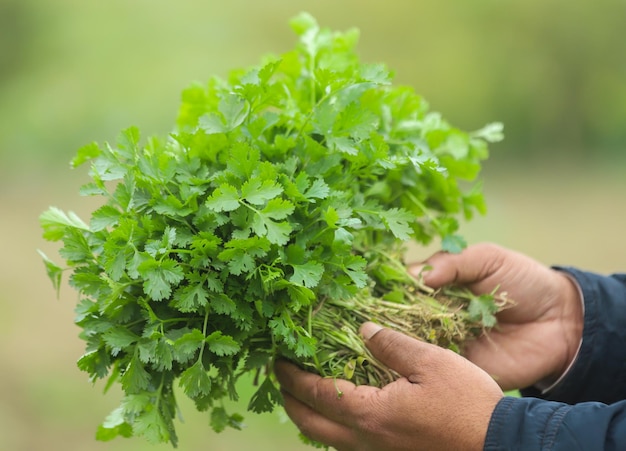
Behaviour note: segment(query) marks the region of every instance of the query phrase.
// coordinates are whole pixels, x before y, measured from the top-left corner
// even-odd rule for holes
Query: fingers
[[[326,378],[304,371],[292,364],[282,361],[277,361],[274,368],[275,374],[280,384],[283,394],[285,410],[301,432],[310,439],[331,445],[338,449],[352,449],[351,444],[358,442],[355,430],[351,425],[362,413],[367,404],[370,392],[377,389],[368,386],[357,387],[346,380]]]
[[[445,350],[395,331],[367,322],[362,325],[360,331],[368,348],[376,359],[413,383],[419,382],[424,368],[429,367],[434,358]]]
[[[363,392],[374,388],[365,386],[357,387],[352,383],[343,379],[329,378],[324,378],[315,374],[304,371],[292,364],[282,361],[278,361],[275,366],[275,373],[283,391],[300,401],[314,411],[318,412],[332,420],[339,422],[345,417],[346,413],[351,412],[353,400],[358,399],[362,400],[365,394],[354,396],[359,392]]]
[[[349,428],[320,414],[285,391],[283,391],[284,407],[289,416],[301,433],[310,439],[327,444],[331,444],[338,449],[353,441],[353,431]]]
[[[458,254],[452,254],[445,252],[438,252],[420,264],[414,264],[408,270],[414,277],[422,277],[425,284],[433,288],[439,288],[445,285],[455,284],[466,285],[476,284],[486,280],[502,267],[507,256],[507,252],[512,252],[491,243],[482,243],[468,247]]]

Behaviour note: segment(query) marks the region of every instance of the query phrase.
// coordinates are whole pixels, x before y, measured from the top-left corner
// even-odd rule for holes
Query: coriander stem
[[[164,384],[165,374],[166,373],[162,373],[161,376],[161,381],[159,386],[157,392],[156,396],[155,409],[159,410],[160,403],[162,396],[162,392]]]
[[[204,319],[203,330],[203,336],[206,338],[208,322],[209,313],[209,309],[207,307]],[[203,356],[203,354],[205,347],[206,342],[207,341],[203,340],[199,355],[198,361],[202,362],[201,361]]]
[[[409,191],[406,191],[404,194],[411,199],[412,202],[419,207],[432,223],[436,225],[439,225],[439,220],[435,217],[434,217],[423,203]]]
[[[312,304],[309,304],[308,309],[308,314],[307,327],[309,335],[309,336],[313,336],[312,333],[312,325],[313,313],[313,309]]]

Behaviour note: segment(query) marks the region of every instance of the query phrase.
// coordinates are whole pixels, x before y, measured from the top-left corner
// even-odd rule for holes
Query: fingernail
[[[364,340],[369,340],[376,334],[381,330],[383,329],[383,327],[377,324],[370,322],[365,322],[360,328],[360,333]]]
[[[417,265],[413,265],[408,268],[408,272],[414,277],[419,277],[421,273],[425,266],[426,265],[420,264],[415,264]]]
[[[421,277],[425,276],[431,269],[432,271],[432,266],[431,266],[427,264],[413,264],[415,265],[411,265],[408,269],[408,272],[414,277],[419,279]]]

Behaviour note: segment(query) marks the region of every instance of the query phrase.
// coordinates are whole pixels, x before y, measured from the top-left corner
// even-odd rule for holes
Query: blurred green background
[[[383,62],[396,72],[396,82],[411,85],[453,124],[469,131],[496,120],[505,123],[506,140],[495,146],[482,174],[489,210],[488,214],[463,225],[462,232],[470,242],[489,240],[520,250],[547,264],[570,264],[604,273],[626,269],[626,202],[626,3],[621,0],[395,0],[372,2],[355,1],[239,0],[224,1],[164,0],[0,0],[0,233],[3,255],[0,265],[0,450],[162,450],[135,439],[101,443],[93,441],[97,424],[117,405],[116,392],[103,397],[100,384],[93,388],[74,363],[84,349],[72,321],[76,295],[65,286],[58,301],[35,249],[40,248],[54,258],[56,248],[41,240],[37,216],[51,204],[88,218],[95,201],[78,197],[78,187],[88,179],[83,170],[70,171],[68,163],[77,148],[91,141],[113,141],[120,129],[136,124],[146,134],[165,134],[172,128],[181,90],[192,82],[258,63],[262,55],[290,50],[296,41],[287,24],[289,19],[302,10],[310,11],[322,25],[341,30],[353,27],[361,29],[360,53],[365,62]],[[247,430],[213,434],[205,416],[183,401],[184,424],[179,427],[182,450],[290,450],[309,449],[299,444],[294,427],[280,415],[247,416]],[[437,247],[412,249],[411,259],[423,259]]]

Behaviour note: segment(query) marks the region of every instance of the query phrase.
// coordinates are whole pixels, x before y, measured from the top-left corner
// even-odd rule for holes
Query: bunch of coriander
[[[431,292],[407,275],[402,260],[404,242],[411,240],[424,244],[440,237],[443,249],[457,252],[465,245],[459,235],[457,217],[485,211],[479,184],[473,183],[487,154],[487,142],[502,138],[498,123],[469,134],[450,126],[408,87],[393,86],[386,66],[361,64],[354,50],[359,32],[339,33],[320,28],[312,17],[304,13],[291,22],[300,40],[294,50],[252,69],[233,71],[227,80],[215,78],[184,90],[176,126],[168,136],[141,139],[138,128],[124,129],[115,145],[90,144],[80,149],[72,162],[74,168],[89,162],[92,181],[81,188],[81,194],[106,199],[87,224],[77,216],[52,207],[40,217],[46,240],[62,241],[63,268],[44,256],[47,271],[58,291],[63,271],[70,270],[70,285],[80,293],[76,321],[88,346],[77,364],[95,380],[108,377],[107,387],[119,382],[125,394],[120,405],[101,425],[96,436],[104,441],[117,436],[143,436],[153,442],[177,442],[174,423],[177,414],[176,385],[202,410],[209,410],[214,430],[240,426],[241,415],[227,413],[223,401],[238,398],[236,383],[240,377],[253,372],[259,387],[248,403],[250,411],[271,411],[280,398],[271,373],[272,360],[281,355],[321,374],[379,386],[395,377],[368,354],[356,332],[361,323],[368,319],[455,350],[467,337],[493,325],[498,305],[494,298]]]

